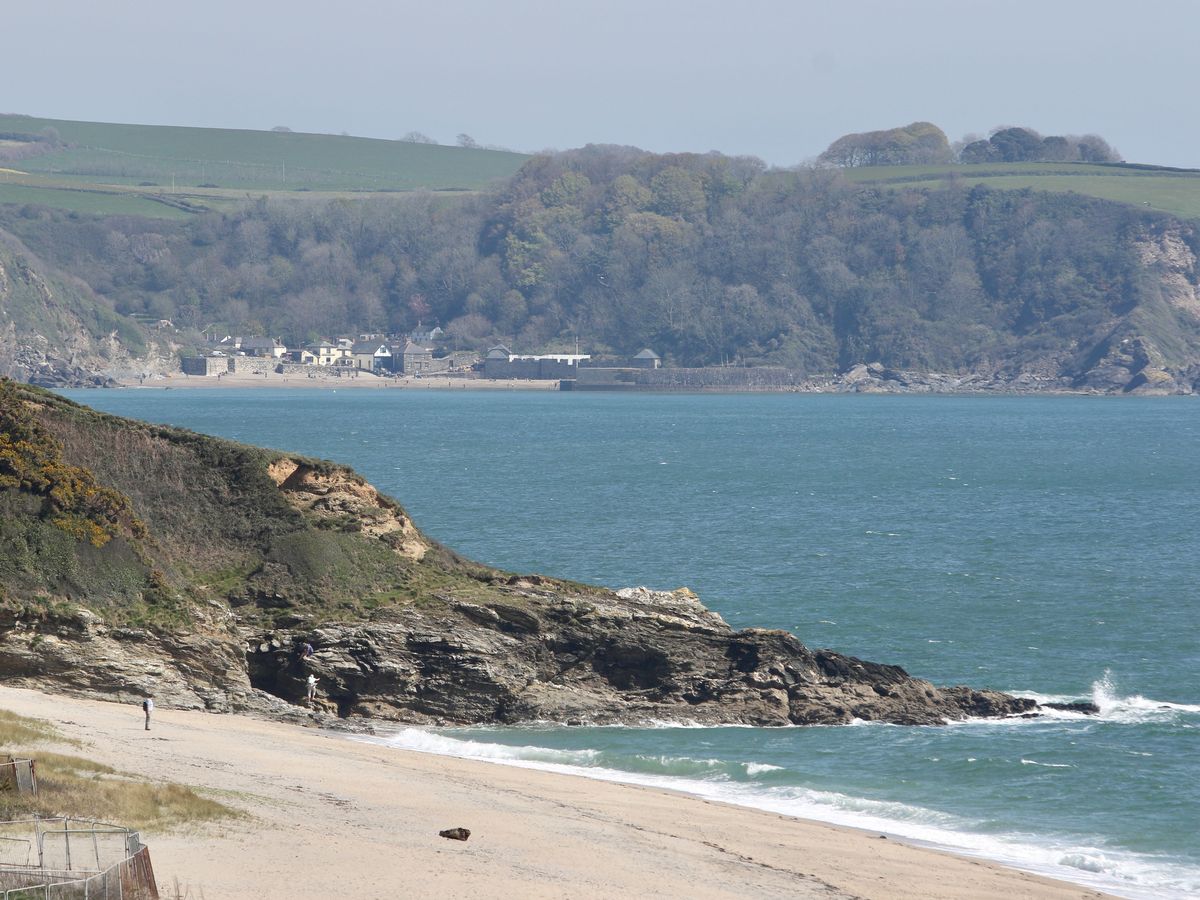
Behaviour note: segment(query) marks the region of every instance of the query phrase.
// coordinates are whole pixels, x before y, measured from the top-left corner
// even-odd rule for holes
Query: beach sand
[[[244,813],[244,818],[164,833],[144,832],[164,898],[391,898],[396,897],[519,898],[684,897],[957,898],[1095,898],[1098,892],[979,861],[906,845],[892,838],[711,802],[669,792],[474,761],[394,750],[319,730],[231,715],[159,709],[151,732],[144,731],[140,705],[93,701],[0,686],[0,708],[48,720],[67,736],[85,742],[84,748],[46,747],[88,756],[126,772],[192,785]],[[472,831],[467,843],[440,838],[439,830],[462,826]]]
[[[121,387],[153,390],[176,389],[245,388],[274,388],[403,390],[498,390],[503,391],[526,390],[558,390],[558,380],[494,379],[457,376],[383,377],[367,372],[355,373],[351,372],[341,377],[322,375],[311,378],[303,375],[270,372],[264,375],[244,374],[224,374],[220,376],[189,376],[181,373],[141,380],[135,378],[120,381]]]

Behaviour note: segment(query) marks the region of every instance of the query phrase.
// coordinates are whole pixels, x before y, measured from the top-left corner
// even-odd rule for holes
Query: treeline
[[[1135,307],[1152,308],[1163,333],[1181,328],[1154,299],[1158,277],[1139,254],[1137,240],[1175,226],[1169,217],[1081,196],[947,186],[935,191],[862,189],[830,170],[768,171],[759,160],[715,155],[653,155],[629,148],[596,147],[534,158],[502,190],[459,200],[426,195],[354,202],[261,201],[180,224],[136,219],[91,219],[29,207],[6,213],[8,226],[38,253],[112,300],[118,310],[198,330],[216,322],[237,333],[281,336],[290,343],[322,335],[411,329],[440,323],[460,349],[483,349],[496,340],[524,352],[580,345],[594,352],[629,354],[649,345],[674,365],[774,364],[816,373],[843,370],[859,362],[950,372],[1069,368],[1117,330]],[[1177,229],[1195,252],[1200,246],[1193,229]]]
[[[866,166],[942,164],[955,161],[955,155],[944,132],[930,122],[916,122],[907,126],[885,130],[848,134],[834,141],[819,157],[820,162],[846,167]]]
[[[1122,161],[1119,153],[1098,135],[1072,136],[1043,136],[1029,127],[997,127],[987,139],[970,137],[952,147],[942,129],[928,122],[918,122],[900,128],[844,135],[833,142],[818,158],[819,162],[842,167],[943,164],[957,162],[968,164],[1004,162],[1084,162],[1101,163]]]

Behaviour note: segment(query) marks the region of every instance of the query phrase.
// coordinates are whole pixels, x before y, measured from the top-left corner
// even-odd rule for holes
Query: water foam
[[[1158,719],[1176,718],[1180,714],[1200,714],[1200,704],[1185,704],[1149,699],[1139,695],[1121,697],[1110,670],[1105,670],[1103,677],[1093,683],[1091,699],[1100,709],[1101,717],[1109,720],[1135,723]]]
[[[770,764],[760,763],[748,762],[744,764],[747,775],[753,776],[773,771],[783,771],[784,767]]]
[[[1045,763],[1023,758],[1019,761],[1023,765],[1029,765],[1048,768],[1076,768],[1076,766],[1069,764]]]
[[[1186,728],[1193,727],[1187,721],[1191,716],[1200,715],[1200,705],[1150,699],[1138,694],[1124,696],[1120,694],[1111,670],[1106,669],[1102,677],[1093,682],[1090,692],[1086,695],[1051,694],[1020,689],[1011,689],[1006,692],[1015,696],[1035,700],[1041,707],[1037,717],[1000,719],[979,717],[946,724],[951,725],[981,725],[990,726],[1035,724],[1049,720],[1101,722],[1134,725],[1150,723],[1178,724]],[[1100,710],[1095,714],[1045,708],[1048,703],[1073,703],[1091,701]]]
[[[459,739],[416,728],[406,728],[386,737],[354,736],[350,739],[386,745],[394,748],[485,761],[512,766],[679,791],[711,800],[901,837],[923,845],[990,860],[1139,900],[1192,897],[1200,893],[1200,869],[1162,857],[1105,848],[1101,839],[1083,847],[1075,840],[1048,835],[981,834],[981,824],[950,814],[901,802],[876,800],[793,785],[783,786],[736,782],[722,777],[704,779],[682,774],[622,770],[603,764],[604,754],[592,749],[570,750]],[[656,760],[666,767],[706,768],[721,761],[675,757],[636,756],[636,760]],[[768,763],[741,763],[749,776],[782,769]]]

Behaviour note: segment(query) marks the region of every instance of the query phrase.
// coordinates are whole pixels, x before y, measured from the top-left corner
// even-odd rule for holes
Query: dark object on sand
[[[457,827],[438,832],[440,837],[454,840],[465,841],[469,838],[471,833],[469,829],[461,827]]]

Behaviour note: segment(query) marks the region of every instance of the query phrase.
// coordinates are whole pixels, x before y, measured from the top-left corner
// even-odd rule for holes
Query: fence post
[[[64,841],[66,864],[67,871],[72,871],[70,845],[70,839],[69,820],[64,818]]]

